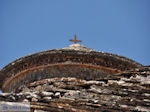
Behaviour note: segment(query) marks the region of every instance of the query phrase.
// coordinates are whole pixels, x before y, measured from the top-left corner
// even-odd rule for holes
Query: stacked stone
[[[40,111],[59,112],[132,112],[150,112],[150,67],[144,67],[128,71],[121,73],[116,74],[107,76],[102,79],[104,80],[85,80],[77,78],[69,77],[68,77],[45,79],[33,82],[29,84],[21,86],[22,87],[18,88],[19,93],[2,93],[0,96],[0,101],[18,102],[22,102],[22,101],[31,103],[31,111],[34,112]]]
[[[14,61],[3,68],[0,72],[0,88],[4,93],[0,94],[0,101],[7,102],[30,102],[31,112],[71,112],[136,112],[150,112],[150,66],[144,67],[140,64],[132,60],[125,57],[107,53],[97,51],[78,44],[73,44],[66,48],[60,49],[55,49],[37,53],[23,57]]]
[[[104,74],[114,74],[114,73],[132,69],[142,67],[142,65],[132,60],[125,57],[103,52],[96,51],[94,50],[78,44],[73,44],[66,48],[60,49],[55,49],[41,52],[23,57],[16,60],[6,66],[1,70],[0,71],[0,89],[4,91],[5,92],[11,92],[14,90],[15,93],[16,88],[27,83],[31,83],[32,81],[44,79],[46,78],[63,77],[67,76],[72,77],[77,76],[77,78],[81,78],[82,73],[79,73],[83,71],[84,72],[83,79],[91,79],[95,80],[95,78],[100,77],[102,78],[103,73]],[[90,74],[87,72],[89,72],[93,75],[88,75]]]

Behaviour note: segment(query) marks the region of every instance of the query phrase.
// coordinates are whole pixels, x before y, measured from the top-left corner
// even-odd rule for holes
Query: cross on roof
[[[74,40],[70,39],[69,41],[76,43],[75,44],[79,42],[83,42],[81,40],[77,40],[77,37],[75,33],[74,38]]]

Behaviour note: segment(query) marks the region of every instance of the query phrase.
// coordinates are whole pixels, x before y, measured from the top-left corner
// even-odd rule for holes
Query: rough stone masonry
[[[78,44],[73,44],[66,48],[60,49],[55,49],[41,52],[23,57],[14,61],[3,68],[0,72],[0,87],[3,92],[0,96],[0,101],[13,102],[30,102],[31,112],[41,112],[45,111],[52,112],[150,112],[150,66],[144,66],[132,60],[122,56],[97,51]]]

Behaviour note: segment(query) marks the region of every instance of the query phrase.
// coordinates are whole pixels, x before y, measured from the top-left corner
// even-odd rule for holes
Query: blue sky
[[[20,57],[30,54],[45,50],[56,48],[61,48],[66,47],[72,43],[67,40],[73,38],[75,33],[77,34],[77,38],[83,40],[82,45],[101,51],[108,52],[125,56],[145,65],[150,65],[150,58],[150,44],[149,46],[150,39],[150,0],[0,0],[0,53],[1,51],[0,60],[0,69],[12,61]]]

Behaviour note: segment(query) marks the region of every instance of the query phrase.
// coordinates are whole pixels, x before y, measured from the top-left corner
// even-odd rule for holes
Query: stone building
[[[96,112],[150,112],[150,67],[142,65],[132,60],[125,57],[113,54],[97,51],[78,44],[76,42],[68,47],[60,49],[54,49],[37,53],[20,58],[12,62],[3,68],[0,72],[0,89],[4,92],[0,96],[0,101],[7,102],[30,102],[31,112]]]

